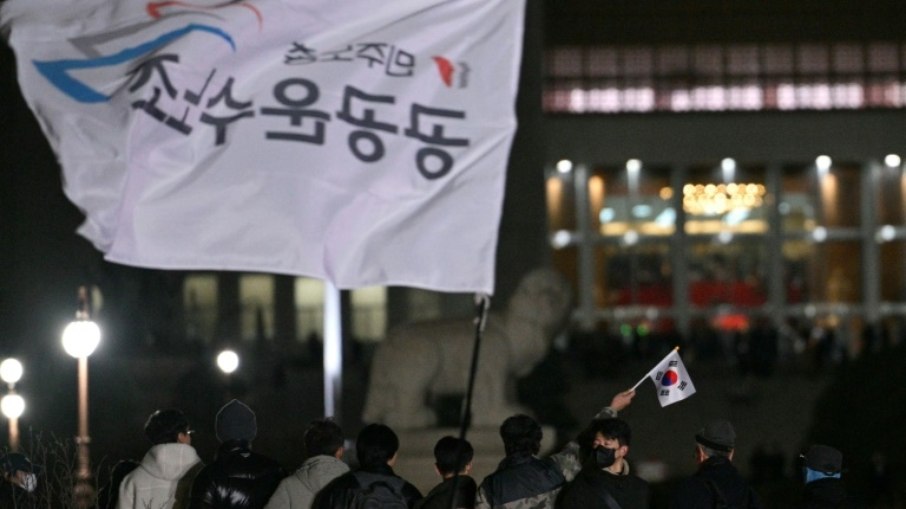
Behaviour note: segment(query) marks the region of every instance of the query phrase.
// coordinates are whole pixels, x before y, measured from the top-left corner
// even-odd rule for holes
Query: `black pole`
[[[475,328],[475,337],[470,367],[468,377],[467,389],[463,404],[459,436],[460,442],[458,446],[456,466],[460,466],[462,454],[462,443],[465,439],[467,431],[471,424],[471,407],[478,364],[482,334],[485,328],[490,304],[490,297],[486,294],[475,294],[476,315],[474,320]],[[459,472],[455,472],[449,509],[455,509],[456,496],[459,480]]]

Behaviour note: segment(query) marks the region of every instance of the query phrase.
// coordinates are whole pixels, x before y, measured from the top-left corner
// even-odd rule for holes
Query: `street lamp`
[[[0,401],[0,412],[9,419],[9,446],[12,452],[18,451],[19,447],[19,438],[18,419],[24,411],[25,407],[25,402],[23,398],[15,392],[15,384],[21,379],[23,372],[23,366],[19,361],[13,358],[7,358],[0,365],[0,379],[7,383],[8,389],[8,393]]]
[[[90,320],[87,291],[84,286],[79,288],[79,307],[74,320],[67,325],[62,336],[63,349],[70,355],[78,359],[78,403],[79,421],[77,442],[78,450],[78,469],[76,473],[77,478],[75,488],[76,505],[81,508],[91,507],[94,492],[90,482],[91,473],[90,468],[88,422],[88,358],[98,345],[100,341],[100,330],[97,324]]]
[[[216,361],[218,366],[224,374],[229,375],[236,371],[239,365],[239,359],[238,354],[231,350],[224,350],[217,355]]]

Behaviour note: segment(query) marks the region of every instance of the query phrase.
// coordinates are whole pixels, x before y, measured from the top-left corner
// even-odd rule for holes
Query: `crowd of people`
[[[617,413],[631,404],[636,392],[629,390],[617,394],[559,453],[539,458],[543,430],[536,420],[522,413],[505,419],[499,428],[505,454],[497,469],[479,483],[470,476],[475,451],[466,439],[445,435],[434,446],[435,469],[440,482],[425,495],[394,472],[400,444],[397,434],[385,424],[367,424],[355,439],[356,468],[347,465],[344,435],[339,425],[327,417],[310,423],[304,433],[305,460],[297,470],[287,473],[277,462],[251,449],[257,434],[256,413],[241,401],[231,400],[216,413],[215,428],[220,445],[213,462],[205,464],[192,446],[193,430],[183,412],[173,409],[154,411],[143,428],[151,446],[140,462],[122,461],[112,469],[110,481],[98,492],[97,509],[347,509],[364,508],[447,509],[577,509],[581,508],[644,509],[652,506],[649,484],[631,471],[628,460],[632,439],[631,427]],[[669,509],[762,508],[758,495],[733,465],[737,437],[732,423],[721,418],[705,425],[693,438],[697,471],[678,485],[670,498]],[[852,507],[841,482],[842,454],[827,445],[813,445],[804,457],[805,498],[787,506],[809,508]],[[40,481],[41,469],[21,454],[13,453],[0,457],[0,471],[5,479],[0,507],[28,507],[27,498]]]

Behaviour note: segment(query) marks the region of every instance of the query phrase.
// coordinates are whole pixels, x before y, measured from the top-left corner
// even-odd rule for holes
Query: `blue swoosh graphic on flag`
[[[82,60],[69,59],[50,61],[32,61],[38,71],[58,89],[78,102],[87,103],[107,102],[111,97],[101,93],[71,76],[68,72],[73,70],[105,67],[119,64],[140,57],[195,31],[209,32],[225,40],[235,53],[236,45],[231,36],[223,30],[212,26],[192,23],[183,28],[166,33],[152,40],[133,47],[124,49],[115,54],[92,59]]]

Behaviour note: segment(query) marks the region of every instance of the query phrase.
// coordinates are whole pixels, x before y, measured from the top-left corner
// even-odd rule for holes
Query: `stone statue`
[[[365,422],[381,422],[397,429],[424,429],[436,425],[436,413],[426,404],[431,394],[465,394],[474,341],[474,323],[465,319],[406,324],[391,331],[375,352],[363,417]],[[523,278],[503,313],[490,313],[482,339],[472,406],[472,425],[476,427],[497,427],[509,415],[527,412],[513,402],[515,378],[527,375],[546,355],[553,339],[565,326],[571,307],[571,288],[562,276],[550,269],[536,269]]]

